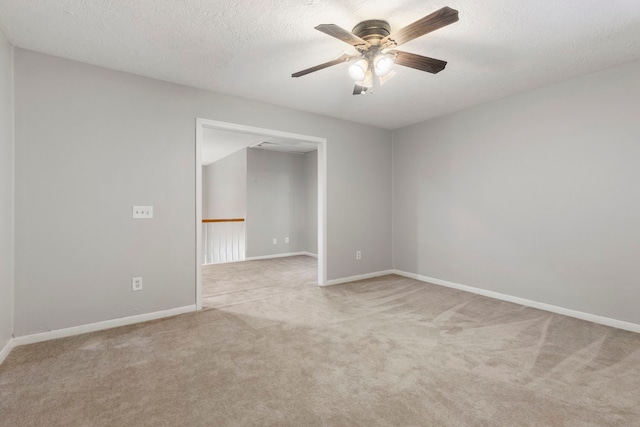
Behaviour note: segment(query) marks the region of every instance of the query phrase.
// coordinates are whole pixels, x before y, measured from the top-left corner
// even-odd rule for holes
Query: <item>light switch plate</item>
[[[152,219],[153,217],[153,206],[133,206],[133,218],[136,219]]]

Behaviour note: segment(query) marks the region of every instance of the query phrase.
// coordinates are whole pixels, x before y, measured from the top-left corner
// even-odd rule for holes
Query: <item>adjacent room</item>
[[[220,307],[251,299],[263,298],[288,290],[302,282],[307,286],[318,285],[318,255],[318,146],[310,142],[218,130],[205,127],[202,134],[202,254],[202,309]],[[242,261],[270,260],[266,262],[242,263]],[[265,268],[269,268],[270,274],[265,274]],[[239,265],[222,265],[241,262]],[[260,272],[257,279],[254,272]]]
[[[136,0],[124,2],[67,0],[63,2],[0,0],[0,426],[306,425],[313,426],[431,425],[436,426],[640,426],[640,273],[637,260],[640,249],[640,5],[636,0],[573,0],[546,4],[530,1],[342,1],[217,2]]]

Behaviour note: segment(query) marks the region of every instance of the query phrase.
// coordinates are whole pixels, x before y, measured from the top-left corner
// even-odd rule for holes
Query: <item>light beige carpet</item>
[[[314,287],[315,260],[298,257],[290,259],[229,264],[214,272],[220,292],[207,292],[211,309],[164,320],[15,348],[0,368],[0,426],[481,426],[640,426],[640,335],[391,275],[329,288]],[[300,283],[285,269],[283,263],[305,272]],[[237,290],[223,279],[227,273],[241,278]]]
[[[296,256],[275,259],[202,266],[202,293],[204,309],[222,307],[230,305],[250,302],[292,292],[297,292],[312,287],[317,287],[317,259],[305,256]]]

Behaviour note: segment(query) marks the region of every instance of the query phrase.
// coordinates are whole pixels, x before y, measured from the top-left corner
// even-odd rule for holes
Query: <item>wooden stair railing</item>
[[[205,223],[209,223],[228,222],[245,222],[245,219],[243,218],[230,218],[228,219],[202,219],[202,222]]]

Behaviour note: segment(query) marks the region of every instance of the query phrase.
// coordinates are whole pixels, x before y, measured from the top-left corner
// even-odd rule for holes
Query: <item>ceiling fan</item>
[[[393,49],[395,47],[452,23],[458,21],[458,11],[448,7],[444,7],[393,33],[390,32],[390,26],[387,21],[377,19],[361,21],[350,32],[334,24],[320,24],[315,29],[352,45],[360,54],[354,55],[343,54],[336,59],[292,74],[292,77],[299,77],[331,66],[350,61],[355,61],[349,68],[349,74],[355,82],[354,95],[369,93],[373,93],[372,87],[377,84],[383,84],[394,75],[392,68],[394,64],[413,68],[435,74],[444,69],[448,62]]]

